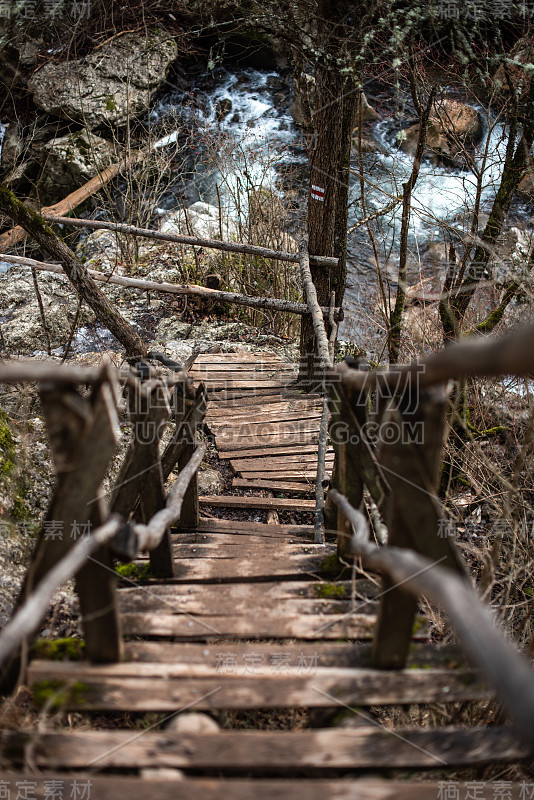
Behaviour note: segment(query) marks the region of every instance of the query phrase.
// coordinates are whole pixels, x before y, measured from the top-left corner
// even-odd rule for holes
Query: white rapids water
[[[301,177],[306,172],[307,162],[301,134],[294,124],[288,107],[275,106],[270,84],[278,79],[277,73],[248,69],[223,73],[215,88],[202,94],[203,112],[189,110],[207,136],[221,136],[221,161],[226,168],[208,170],[199,162],[196,181],[200,201],[217,204],[215,184],[219,185],[224,211],[231,216],[246,212],[246,192],[247,180],[256,186],[280,194],[279,166],[290,163],[300,170]],[[409,241],[410,252],[415,260],[431,241],[443,241],[443,222],[460,234],[470,225],[469,210],[477,193],[473,174],[456,168],[435,165],[425,159],[413,194]],[[395,137],[395,123],[380,119],[374,126],[373,132],[383,152],[364,156],[366,175],[374,185],[368,185],[366,193],[367,216],[382,209],[396,196],[402,195],[402,186],[412,171],[412,157],[399,150]],[[359,339],[367,323],[370,305],[376,298],[376,283],[369,245],[361,229],[349,236],[347,290],[345,300],[346,319],[340,330],[340,337]],[[481,209],[487,211],[501,174],[506,145],[503,126],[497,123],[491,131],[484,175]],[[377,236],[381,260],[387,261],[388,277],[394,281],[398,258],[401,205],[381,218]],[[351,178],[349,228],[362,219],[359,180],[356,175]],[[473,158],[481,168],[484,146],[490,123],[483,108],[477,107],[483,121],[484,134]],[[154,119],[160,119],[172,109],[179,109],[179,99],[173,98],[171,102],[163,102],[153,111]],[[233,104],[230,113],[220,122],[216,115],[218,102],[226,99]],[[176,141],[178,135],[175,131],[161,139],[155,147],[163,147]],[[353,169],[357,172],[357,158],[353,158]]]

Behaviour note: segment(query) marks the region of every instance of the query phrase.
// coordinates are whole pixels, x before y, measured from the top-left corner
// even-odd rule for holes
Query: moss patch
[[[83,706],[86,702],[86,697],[89,686],[79,681],[69,684],[59,680],[42,680],[32,685],[33,700],[34,704],[37,708],[41,708],[46,705],[50,711],[58,711],[67,706]]]
[[[15,460],[15,442],[9,424],[9,419],[7,415],[4,411],[0,410],[0,475],[8,476],[13,473]]]
[[[319,598],[326,599],[337,598],[344,599],[346,596],[345,586],[339,584],[327,583],[323,583],[319,584],[316,584],[314,588],[316,596]]]
[[[116,565],[115,568],[116,573],[121,577],[138,581],[145,581],[151,578],[152,576],[149,563],[139,566],[133,563]]]
[[[33,657],[58,661],[65,660],[80,660],[84,657],[85,641],[79,638],[72,637],[68,638],[61,638],[53,640],[45,639],[40,639],[36,641],[33,647]]]
[[[338,559],[337,553],[333,553],[321,561],[319,565],[319,572],[332,580],[339,579],[346,568]]]

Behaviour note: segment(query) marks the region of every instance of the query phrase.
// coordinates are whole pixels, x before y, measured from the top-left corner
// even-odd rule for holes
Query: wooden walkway
[[[381,671],[370,667],[370,642],[376,622],[380,582],[359,576],[353,588],[350,572],[337,561],[335,544],[315,545],[312,525],[276,524],[207,518],[194,530],[175,530],[172,535],[176,573],[172,580],[124,581],[119,593],[126,652],[123,663],[97,665],[73,661],[32,660],[27,670],[26,683],[49,700],[51,686],[66,710],[99,715],[98,730],[47,731],[45,723],[34,733],[5,732],[0,739],[0,762],[7,761],[4,780],[20,780],[22,768],[39,771],[34,797],[44,796],[44,779],[90,780],[92,800],[163,798],[301,798],[326,800],[437,800],[445,769],[479,766],[499,760],[504,763],[528,757],[528,749],[505,727],[437,730],[413,727],[399,730],[379,722],[377,706],[468,702],[492,697],[492,692],[454,648],[429,645],[423,624],[417,626],[407,670]],[[314,442],[318,429],[321,400],[304,398],[291,385],[295,374],[276,357],[238,354],[201,356],[195,364],[191,377],[206,382],[210,402],[206,419],[220,453],[236,470],[235,486],[305,493],[313,488],[316,461]],[[192,731],[179,723],[189,712],[206,712],[221,720],[225,710],[237,714],[244,729]],[[142,729],[120,727],[121,716],[111,716],[107,731],[102,713],[161,713]],[[301,719],[301,730],[261,730],[266,709],[281,720]],[[253,508],[282,507],[279,498],[247,499]],[[433,779],[400,780],[415,770],[432,771]],[[334,716],[353,727],[327,727]],[[518,784],[505,797],[520,798]],[[244,500],[234,495],[235,507]]]
[[[293,367],[274,355],[239,353],[215,355],[207,354],[198,357],[190,373],[195,383],[201,381],[206,385],[210,402],[206,417],[206,423],[213,433],[220,458],[229,460],[237,475],[233,482],[234,488],[268,489],[279,492],[309,493],[314,491],[317,468],[317,442],[322,409],[322,397],[305,395],[295,388],[296,373]],[[333,462],[333,450],[327,454],[327,475]]]

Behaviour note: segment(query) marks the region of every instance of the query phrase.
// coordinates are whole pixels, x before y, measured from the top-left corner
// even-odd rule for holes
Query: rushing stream
[[[256,185],[282,195],[288,188],[288,172],[293,168],[295,185],[303,185],[306,179],[307,159],[302,137],[291,117],[289,93],[277,73],[246,69],[220,73],[216,83],[209,86],[205,76],[197,92],[194,105],[184,103],[184,95],[166,96],[153,111],[152,120],[160,121],[172,112],[197,124],[204,141],[217,136],[222,143],[220,165],[199,157],[186,194],[191,203],[198,199],[217,205],[217,186],[225,213],[233,216],[245,210],[241,189],[246,182],[243,174]],[[460,234],[470,223],[469,213],[476,191],[475,178],[471,172],[435,164],[425,158],[413,196],[409,246],[410,250],[409,277],[414,281],[436,271],[436,264],[425,257],[430,244],[445,241],[444,222],[453,236],[455,228]],[[376,269],[367,231],[356,224],[362,219],[357,153],[354,153],[350,196],[348,264],[347,290],[344,303],[346,315],[339,337],[355,340],[367,349],[374,346],[369,321],[377,296]],[[401,127],[395,114],[373,123],[371,132],[378,145],[376,153],[365,154],[363,160],[366,182],[365,210],[368,216],[381,210],[402,193],[402,185],[412,170],[412,157],[399,150],[396,134]],[[401,208],[400,203],[394,210],[381,216],[374,224],[380,264],[394,282],[397,267]],[[491,131],[486,161],[481,211],[487,211],[501,173],[506,143],[503,126],[497,123]],[[489,124],[484,109],[480,108],[484,131],[480,148],[473,153],[475,162],[480,168]],[[176,140],[177,134],[172,132],[157,143],[163,147]]]

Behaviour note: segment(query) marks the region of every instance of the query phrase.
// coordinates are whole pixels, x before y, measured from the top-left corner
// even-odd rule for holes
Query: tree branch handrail
[[[333,366],[330,351],[329,342],[324,321],[324,313],[318,302],[315,286],[312,277],[309,263],[310,259],[307,240],[303,238],[299,243],[299,261],[304,294],[308,310],[311,316],[315,334],[317,351],[320,363],[320,369]]]
[[[35,632],[47,611],[54,593],[61,584],[73,577],[93,554],[106,544],[113,548],[114,539],[120,536],[120,552],[125,548],[124,523],[119,515],[111,514],[107,521],[89,535],[81,538],[63,558],[54,565],[0,633],[0,665],[6,661],[24,639]],[[201,445],[196,450],[186,467],[182,469],[168,496],[166,506],[154,515],[147,525],[132,523],[127,527],[127,538],[135,543],[135,550],[146,551],[157,549],[168,527],[179,520],[183,500],[187,489],[206,452],[206,445]]]
[[[283,251],[279,251],[261,246],[239,243],[235,243],[214,239],[178,234],[174,234],[117,223],[56,216],[48,214],[42,214],[43,218],[49,223],[69,225],[75,227],[94,229],[104,229],[155,240],[172,242],[187,245],[203,247],[241,254],[255,255],[270,259],[296,263],[300,262],[298,254]],[[321,256],[312,256],[313,263],[318,266],[335,266],[338,262],[337,258]]]
[[[498,630],[489,612],[481,603],[473,587],[453,572],[409,549],[388,546],[380,547],[370,540],[367,522],[363,514],[351,506],[346,497],[333,489],[329,491],[331,498],[351,524],[353,532],[349,547],[353,554],[361,557],[366,567],[386,573],[395,582],[416,596],[423,595],[442,607],[448,615],[468,654],[495,688],[523,740],[534,750],[534,673],[525,658],[520,655]]]
[[[135,289],[180,295],[198,296],[211,300],[216,300],[259,309],[269,309],[280,312],[301,315],[309,314],[309,310],[306,304],[288,300],[268,297],[253,296],[204,287],[193,284],[176,284],[115,275],[111,275],[91,269],[87,269],[87,274],[96,281]],[[60,265],[12,255],[1,255],[0,260],[18,265],[31,267],[37,270],[57,274],[64,276],[64,271]],[[342,319],[342,308],[334,308],[334,317],[336,321]],[[324,316],[331,314],[331,308],[322,307],[321,311]]]
[[[388,369],[381,369],[369,371],[357,370],[346,364],[337,365],[329,371],[328,378],[333,382],[340,381],[350,391],[372,391],[385,387],[401,390],[408,384],[413,387],[423,388],[471,376],[486,377],[496,377],[506,375],[527,376],[534,372],[534,324],[516,330],[505,337],[478,337],[452,345],[431,355],[426,359],[406,365],[393,365]]]

